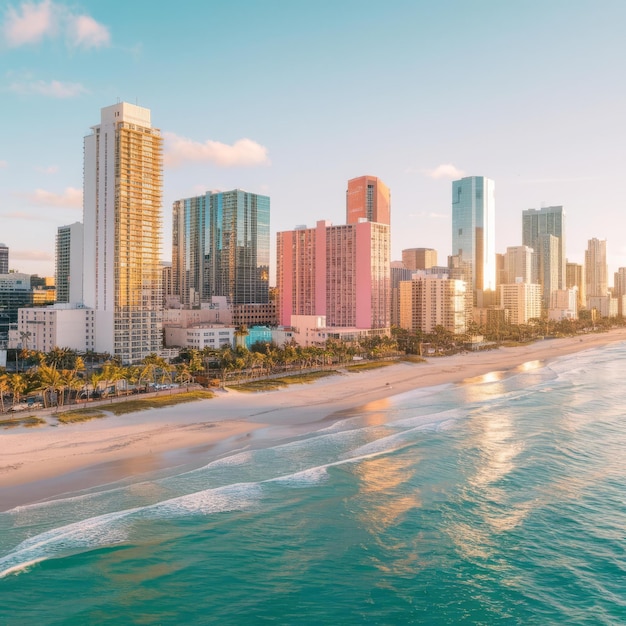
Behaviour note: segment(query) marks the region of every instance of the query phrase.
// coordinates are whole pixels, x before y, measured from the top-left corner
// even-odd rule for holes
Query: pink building
[[[357,224],[361,218],[367,221],[390,225],[390,189],[377,177],[367,175],[349,180],[346,195],[346,220],[348,224]]]
[[[390,228],[388,224],[376,223],[362,219],[356,223],[338,226],[333,226],[330,222],[318,221],[316,227],[309,229],[302,227],[295,230],[277,233],[277,254],[278,320],[280,325],[291,326],[291,315],[326,315],[327,327],[388,328],[390,324]]]

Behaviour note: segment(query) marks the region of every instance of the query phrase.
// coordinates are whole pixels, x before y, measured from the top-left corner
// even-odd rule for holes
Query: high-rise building
[[[626,304],[626,267],[620,267],[614,274],[614,284],[613,295],[618,302],[618,314],[624,316],[626,313],[625,302]]]
[[[521,246],[513,246],[507,247],[507,251],[505,257],[505,262],[506,280],[501,284],[512,284],[517,282],[532,283],[532,263],[533,249],[523,245]]]
[[[588,241],[588,246],[585,252],[585,273],[586,293],[587,299],[594,297],[603,297],[607,296],[608,290],[608,268],[606,258],[606,240],[601,240],[593,238]]]
[[[0,243],[0,274],[9,274],[9,249],[7,245]]]
[[[557,284],[552,289],[564,289],[566,284],[566,254],[565,231],[565,213],[562,206],[552,206],[539,209],[527,209],[522,212],[522,244],[531,248],[536,252],[533,261],[533,283],[538,282],[543,285],[539,270],[540,264],[544,266],[555,261],[548,259],[542,259],[542,253],[549,249],[545,246],[539,246],[539,239],[541,235],[551,235],[557,238],[557,247],[556,258],[557,266],[555,274],[557,278]],[[547,302],[544,298],[544,307],[549,306],[550,300],[548,296]],[[552,270],[544,270],[544,274],[551,274]],[[551,256],[554,251],[550,251]]]
[[[57,231],[56,246],[55,271],[56,301],[60,303],[67,303],[78,304],[83,302],[83,224],[78,221],[73,224],[59,227]]]
[[[365,329],[388,329],[390,325],[390,227],[385,224],[366,221],[336,227],[325,221],[318,221],[315,228],[308,229],[304,227],[277,233],[277,258],[278,318],[280,325],[291,326],[291,315],[325,315],[327,326],[351,327]]]
[[[452,255],[457,258],[457,270],[466,282],[475,303],[477,291],[494,291],[496,284],[495,257],[495,182],[487,178],[474,176],[452,182]]]
[[[466,282],[450,278],[446,275],[435,275],[418,272],[408,281],[400,282],[400,327],[412,331],[419,330],[426,333],[434,332],[436,326],[442,326],[454,334],[461,334],[466,332],[465,294]]]
[[[137,362],[149,354],[160,350],[162,343],[161,320],[162,303],[161,266],[162,194],[162,138],[159,130],[152,127],[149,109],[123,102],[102,109],[100,122],[84,140],[84,272],[83,277],[84,305],[95,310],[98,326],[94,349],[98,352],[108,352],[125,364]]]
[[[402,250],[402,262],[405,268],[415,271],[428,269],[437,265],[437,252],[435,249],[427,248],[412,248]]]
[[[508,312],[509,322],[516,325],[527,324],[530,319],[541,317],[541,285],[520,282],[500,286],[500,307]]]
[[[583,265],[581,264],[566,262],[566,288],[568,289],[577,288],[577,309],[580,310],[582,308],[586,307],[586,289],[584,269]]]
[[[403,262],[399,261],[392,261],[390,269],[391,299],[390,314],[390,322],[391,326],[400,326],[400,283],[411,279],[413,270],[406,268]]]
[[[538,282],[542,287],[542,304],[545,310],[550,307],[552,293],[559,289],[560,280],[559,277],[559,239],[553,235],[544,233],[539,235],[537,239],[537,251],[538,265],[537,272]]]
[[[346,194],[346,223],[351,224],[357,223],[360,219],[390,225],[390,190],[379,178],[372,176],[362,176],[348,181],[348,188]]]
[[[174,292],[184,305],[194,306],[218,296],[226,297],[230,305],[247,304],[264,304],[269,302],[269,235],[270,201],[269,197],[238,190],[225,192],[208,192],[204,195],[175,201],[173,205],[173,230],[172,275]]]

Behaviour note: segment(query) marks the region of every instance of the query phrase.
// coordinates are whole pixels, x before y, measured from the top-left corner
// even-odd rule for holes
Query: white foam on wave
[[[259,483],[238,483],[181,496],[146,507],[145,512],[150,517],[154,515],[161,518],[163,514],[174,516],[193,514],[202,514],[207,515],[224,512],[247,509],[257,503],[261,495],[262,489]]]
[[[127,528],[119,522],[141,509],[130,509],[124,511],[109,513],[70,524],[44,532],[24,540],[9,554],[0,558],[0,578],[23,567],[29,563],[33,563],[78,551],[87,548],[92,549],[99,546],[119,544],[127,539]]]
[[[304,470],[291,474],[271,479],[265,482],[279,484],[283,486],[292,487],[299,487],[316,485],[326,481],[328,478],[327,465],[323,465]]]

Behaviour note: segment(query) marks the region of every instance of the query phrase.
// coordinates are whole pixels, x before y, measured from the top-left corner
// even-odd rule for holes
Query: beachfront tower
[[[354,224],[363,219],[373,222],[390,225],[390,190],[379,178],[367,175],[349,180],[346,195],[346,224]]]
[[[84,140],[84,304],[96,311],[98,322],[95,351],[109,353],[125,364],[138,362],[151,353],[158,353],[162,345],[161,316],[162,307],[161,274],[162,186],[162,138],[159,131],[152,127],[149,109],[123,102],[102,109],[100,122]]]
[[[494,291],[496,286],[495,255],[495,201],[494,197],[495,185],[494,181],[485,177],[473,176],[452,182],[452,255],[458,259],[460,274],[473,295],[473,300],[475,304],[477,291]]]

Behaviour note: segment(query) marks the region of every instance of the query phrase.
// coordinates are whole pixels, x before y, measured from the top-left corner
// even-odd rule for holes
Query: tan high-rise
[[[96,310],[98,329],[94,349],[98,352],[108,352],[123,363],[135,363],[161,348],[162,277],[160,264],[162,219],[162,140],[159,130],[151,127],[150,109],[123,102],[101,109],[101,122],[84,141],[84,304]]]

